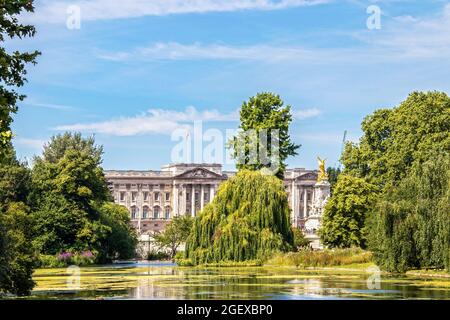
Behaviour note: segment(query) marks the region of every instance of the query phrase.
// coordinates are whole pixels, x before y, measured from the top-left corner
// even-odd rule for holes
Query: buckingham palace
[[[222,170],[222,164],[172,164],[164,166],[158,171],[109,170],[104,172],[115,202],[127,208],[130,213],[132,224],[136,229],[141,241],[145,241],[155,232],[161,232],[172,217],[186,214],[195,216],[209,203],[213,200],[221,183],[234,175],[236,172]],[[293,226],[302,229],[315,247],[319,246],[317,232],[319,227],[324,205],[330,195],[330,187],[327,181],[318,182],[318,171],[301,168],[286,170],[284,182],[291,210],[291,222]]]

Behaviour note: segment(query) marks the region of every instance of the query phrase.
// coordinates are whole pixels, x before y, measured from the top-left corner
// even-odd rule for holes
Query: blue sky
[[[289,167],[315,168],[317,155],[328,159],[329,166],[338,161],[344,131],[348,130],[348,138],[356,142],[361,134],[360,124],[364,116],[378,108],[396,106],[413,90],[438,90],[450,92],[450,7],[449,1],[380,0],[376,1],[300,0],[205,0],[51,1],[37,0],[35,14],[24,17],[24,21],[34,23],[38,32],[36,38],[6,43],[9,49],[39,49],[42,53],[37,66],[29,68],[28,83],[22,90],[28,97],[21,105],[14,122],[15,144],[19,157],[30,159],[41,151],[43,143],[53,135],[68,130],[80,131],[87,135],[95,134],[97,142],[105,146],[104,167],[108,169],[156,169],[171,161],[171,150],[177,142],[171,141],[171,132],[176,128],[189,126],[193,119],[201,119],[205,129],[216,128],[222,131],[238,127],[236,112],[244,100],[260,91],[271,91],[280,94],[286,103],[293,107],[294,121],[290,129],[294,141],[302,145],[298,156],[288,159]],[[369,5],[376,5],[382,10],[381,29],[367,29],[366,22],[370,15],[366,11]],[[81,29],[67,29],[67,8],[72,5],[81,9]]]

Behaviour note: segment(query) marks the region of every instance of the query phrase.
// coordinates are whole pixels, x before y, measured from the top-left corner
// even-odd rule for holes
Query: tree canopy
[[[194,226],[186,244],[185,257],[195,264],[202,264],[226,261],[239,261],[263,259],[275,251],[291,249],[293,244],[293,236],[290,224],[290,212],[283,182],[274,176],[265,175],[258,171],[241,170],[233,177],[221,185],[216,196],[211,204],[207,205],[200,215],[195,218]]]
[[[17,16],[23,12],[34,12],[33,0],[9,0],[7,1],[0,1],[0,40],[1,44],[0,51],[0,160],[4,155],[5,149],[13,136],[10,127],[12,120],[12,114],[18,111],[17,102],[22,100],[26,97],[16,91],[18,87],[22,87],[26,81],[26,65],[29,63],[35,64],[37,56],[41,53],[37,51],[31,52],[23,52],[15,51],[9,54],[4,46],[5,39],[32,37],[36,34],[35,26],[20,24]]]
[[[378,204],[373,216],[370,220],[370,247],[373,252],[376,262],[386,270],[398,272],[403,272],[413,268],[447,268],[450,272],[450,159],[448,154],[438,153],[434,158],[422,164],[415,164],[406,178],[401,181],[397,187],[390,187]]]
[[[444,92],[414,92],[397,107],[392,109],[380,109],[365,118],[362,124],[363,135],[360,140],[359,144],[347,143],[342,158],[342,162],[345,168],[344,173],[354,176],[368,179],[369,182],[383,188],[387,185],[396,185],[407,175],[409,170],[415,162],[423,163],[434,156],[438,152],[444,150],[450,153],[450,98]]]
[[[98,258],[104,260],[114,259],[118,257],[130,257],[136,243],[134,230],[127,226],[129,219],[123,208],[113,205],[111,197],[101,164],[101,158],[102,148],[95,145],[93,138],[82,138],[80,134],[67,133],[52,138],[49,144],[45,146],[42,156],[36,157],[32,172],[32,191],[30,195],[31,203],[35,209],[33,213],[34,222],[34,244],[43,254],[54,254],[64,251],[76,251],[91,250],[98,253]]]
[[[181,244],[186,242],[192,228],[193,222],[193,218],[187,215],[179,216],[173,218],[171,222],[167,225],[164,231],[154,236],[156,244],[162,249],[170,249],[170,256],[173,260],[177,252],[177,251]]]
[[[301,147],[292,142],[289,134],[289,126],[292,121],[291,106],[285,106],[280,96],[268,92],[259,93],[242,104],[240,112],[240,133],[230,141],[230,145],[233,149],[233,155],[236,160],[238,169],[258,170],[269,167],[276,168],[275,174],[281,178],[284,174],[286,167],[285,160],[290,156],[297,155],[297,150]],[[275,151],[271,149],[276,149],[276,154]]]
[[[325,206],[321,228],[319,232],[324,245],[333,248],[337,247],[346,248],[354,246],[365,247],[367,238],[365,222],[366,218],[376,199],[376,187],[368,183],[363,179],[346,175],[340,175],[334,188],[333,195]]]

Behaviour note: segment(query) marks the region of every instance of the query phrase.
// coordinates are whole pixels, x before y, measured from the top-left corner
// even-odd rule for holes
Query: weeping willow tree
[[[289,250],[294,242],[289,217],[290,212],[283,182],[274,176],[265,175],[258,171],[240,170],[237,175],[221,185],[215,198],[194,221],[193,228],[186,244],[185,258],[195,265],[228,261],[238,262],[266,258],[271,252]]]

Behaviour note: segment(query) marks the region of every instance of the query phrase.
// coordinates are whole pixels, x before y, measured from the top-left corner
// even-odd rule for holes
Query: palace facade
[[[104,172],[115,202],[129,209],[132,223],[138,233],[141,242],[149,242],[149,248],[153,232],[162,232],[168,223],[174,216],[187,215],[196,216],[205,206],[213,200],[221,183],[236,173],[222,170],[221,164],[172,164],[163,167],[160,171],[109,170]],[[289,200],[291,211],[291,222],[293,226],[301,228],[312,243],[313,247],[320,246],[316,232],[319,228],[323,207],[329,196],[329,182],[318,182],[318,171],[299,168],[286,170],[284,181]]]

